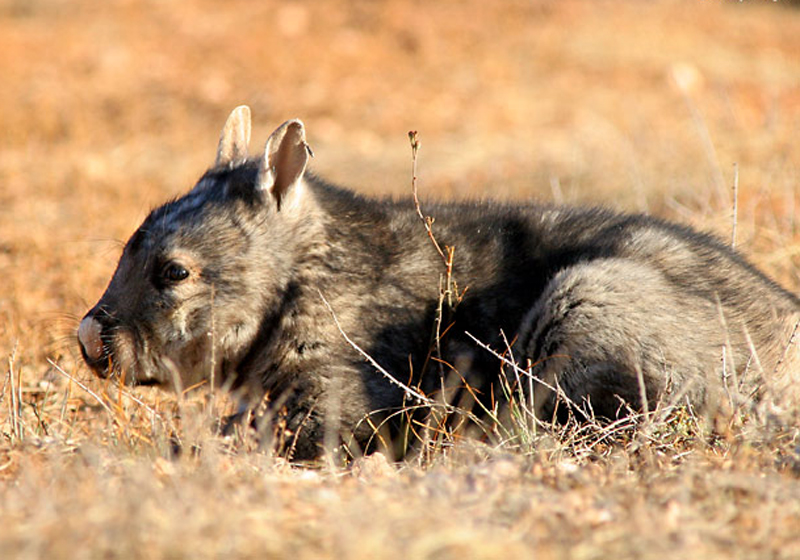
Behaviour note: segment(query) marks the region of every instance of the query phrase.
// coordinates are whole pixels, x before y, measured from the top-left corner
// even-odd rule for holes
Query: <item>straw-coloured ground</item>
[[[146,387],[123,392],[91,376],[77,353],[74,331],[80,318],[104,290],[123,243],[151,207],[188,189],[212,161],[220,127],[231,108],[245,102],[253,108],[255,143],[291,116],[304,119],[318,174],[366,194],[407,196],[412,185],[408,130],[419,130],[418,186],[422,199],[486,198],[551,200],[647,212],[695,226],[731,241],[762,269],[795,293],[800,289],[800,153],[800,10],[786,2],[482,2],[477,0],[434,2],[210,2],[7,0],[0,3],[0,353],[0,558],[665,558],[795,558],[800,556],[800,426],[795,410],[722,409],[709,416],[681,408],[613,425],[532,426],[524,420],[479,441],[450,436],[434,439],[428,450],[402,463],[389,464],[382,455],[300,469],[259,449],[248,432],[224,439],[215,432],[215,419],[233,410],[225,395],[198,390],[179,397]]]

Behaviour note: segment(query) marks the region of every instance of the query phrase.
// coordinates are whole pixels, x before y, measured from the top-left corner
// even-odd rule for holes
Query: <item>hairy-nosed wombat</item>
[[[411,201],[375,201],[330,185],[305,172],[309,153],[302,122],[288,120],[271,135],[262,156],[247,158],[251,115],[241,106],[230,115],[220,140],[216,162],[189,193],[154,210],[129,240],[106,292],[80,323],[78,337],[85,362],[100,376],[118,376],[128,383],[186,387],[207,379],[257,399],[266,394],[288,411],[287,425],[297,431],[296,457],[316,456],[329,419],[362,445],[373,433],[366,416],[377,411],[388,414],[404,405],[404,389],[376,370],[353,346],[359,346],[396,379],[429,394],[441,387],[441,367],[426,367],[432,355],[456,368],[477,394],[488,399],[502,394],[492,386],[503,375],[500,360],[474,343],[476,338],[503,353],[507,336],[517,362],[535,377],[533,396],[537,415],[553,415],[556,385],[573,403],[589,402],[596,415],[617,416],[621,400],[637,408],[671,390],[699,406],[708,401],[716,388],[738,383],[746,393],[768,381],[781,392],[790,387],[796,350],[790,342],[800,316],[800,303],[729,248],[709,236],[653,218],[607,211],[519,204],[463,203],[431,206],[438,244],[456,248],[451,274],[463,291],[458,306],[440,304],[443,263]],[[437,318],[440,340],[431,344]]]

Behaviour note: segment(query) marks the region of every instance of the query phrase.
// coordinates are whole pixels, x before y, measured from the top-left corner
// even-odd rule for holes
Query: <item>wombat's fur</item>
[[[404,405],[404,389],[387,379],[346,340],[343,333],[400,382],[430,395],[442,386],[441,373],[453,366],[485,401],[500,397],[501,362],[471,337],[503,353],[508,339],[515,361],[545,383],[533,382],[536,414],[548,418],[554,411],[556,385],[575,403],[589,403],[596,414],[613,418],[620,412],[620,399],[639,409],[667,393],[688,398],[696,407],[705,404],[724,388],[750,395],[766,382],[779,393],[791,388],[796,349],[790,341],[800,315],[800,302],[716,239],[658,219],[599,210],[495,203],[442,204],[425,208],[435,219],[434,236],[440,247],[455,247],[451,279],[458,284],[459,304],[439,303],[445,266],[411,201],[374,201],[325,183],[305,171],[309,151],[302,122],[291,120],[272,133],[263,156],[247,159],[250,124],[249,109],[240,106],[231,114],[221,136],[216,163],[188,194],[153,211],[128,242],[107,291],[80,324],[79,339],[85,360],[99,376],[121,376],[125,382],[183,387],[208,379],[256,399],[268,394],[288,412],[287,425],[297,432],[296,458],[316,456],[327,426],[334,425],[363,445],[374,432],[364,417],[376,411],[390,412]],[[439,349],[432,338],[439,317]]]

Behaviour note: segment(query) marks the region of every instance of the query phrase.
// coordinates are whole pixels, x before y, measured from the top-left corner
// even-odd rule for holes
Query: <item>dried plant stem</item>
[[[734,172],[733,195],[732,223],[731,246],[734,249],[736,245],[736,239],[738,215],[738,194],[739,178],[738,163],[734,163]]]
[[[443,260],[447,267],[448,260],[444,252],[435,238],[432,230],[433,218],[424,215],[422,211],[420,202],[418,197],[417,182],[417,157],[420,143],[417,137],[417,131],[409,131],[408,135],[411,144],[412,152],[412,191],[413,199],[416,211],[423,223],[430,239],[436,250]]]
[[[453,278],[453,266],[455,247],[445,245],[444,250],[436,239],[433,232],[432,227],[434,220],[433,218],[424,214],[422,210],[418,195],[417,180],[417,158],[420,145],[417,135],[417,131],[409,131],[408,135],[410,140],[412,151],[412,192],[413,200],[416,212],[423,223],[427,233],[435,249],[442,259],[445,266],[446,277],[445,290],[446,297],[449,306],[453,307],[453,294],[456,293],[456,304],[464,294],[457,294],[458,291],[457,286]]]
[[[125,390],[122,385],[118,385],[119,398],[116,404],[117,410],[113,410],[108,404],[105,399],[96,393],[72,375],[68,373],[60,366],[48,357],[47,361],[54,369],[58,373],[79,387],[96,400],[109,415],[114,423],[121,426],[119,415],[122,410],[122,397],[128,398],[146,411],[154,419],[158,419],[165,427],[168,423],[167,420],[157,411],[132,393]],[[62,423],[65,411],[62,409]]]
[[[216,353],[216,325],[215,302],[215,285],[212,284],[210,298],[211,322],[211,327],[207,335],[210,339],[211,348],[210,365],[209,387],[210,398],[208,404],[209,410],[214,411],[216,404],[216,393],[215,389],[217,381],[216,378],[217,358]]]
[[[20,410],[22,400],[21,381],[21,371],[18,373],[16,387],[14,376],[14,366],[17,349],[16,344],[8,360],[8,370],[9,390],[11,398],[9,402],[11,423],[12,433],[19,442],[23,437],[23,430],[21,425]]]
[[[502,354],[493,349],[485,343],[481,341],[469,332],[464,333],[478,345],[478,346],[487,351],[507,366],[514,368],[515,374],[521,373],[532,378],[534,382],[543,386],[557,394],[576,410],[581,410],[564,392],[558,385],[554,386],[550,384],[526,370],[522,368],[517,364]]]
[[[108,405],[104,399],[98,395],[87,386],[65,371],[57,364],[55,362],[48,358],[48,363],[54,368],[56,372],[63,376],[79,387],[96,400],[116,423],[116,418],[113,410]]]
[[[647,394],[645,381],[643,372],[641,367],[637,363],[636,370],[636,374],[638,386],[639,390],[643,416],[645,419],[649,418],[650,409]]]
[[[401,382],[389,373],[379,364],[365,351],[356,344],[346,333],[343,329],[332,307],[321,291],[318,291],[319,296],[330,313],[338,330],[348,344],[367,360],[369,363],[391,383],[400,388],[410,397],[424,404],[433,405],[433,401],[421,393]]]
[[[459,294],[457,285],[453,277],[453,267],[455,247],[445,245],[444,250],[435,237],[432,227],[434,222],[433,218],[424,214],[419,200],[417,184],[417,163],[420,144],[417,131],[408,131],[412,152],[412,195],[416,213],[422,222],[430,240],[443,262],[445,267],[444,276],[440,278],[437,310],[430,348],[422,368],[422,375],[426,370],[434,351],[438,359],[440,378],[444,379],[445,373],[442,363],[443,357],[441,339],[443,335],[442,326],[446,304],[448,310],[453,310],[463,297],[463,293]]]
[[[786,358],[791,347],[795,344],[796,340],[796,336],[800,325],[800,319],[795,323],[788,341],[784,348],[780,358],[776,364],[773,370],[773,375],[777,373],[781,368]]]

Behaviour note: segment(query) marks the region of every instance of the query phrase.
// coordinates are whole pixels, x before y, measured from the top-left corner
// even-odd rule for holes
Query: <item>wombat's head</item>
[[[187,387],[236,366],[256,336],[265,316],[276,308],[285,291],[298,231],[307,220],[303,175],[309,154],[301,121],[287,121],[270,136],[263,157],[248,159],[247,149],[250,133],[250,111],[245,106],[233,110],[221,135],[215,164],[188,194],[153,211],[126,244],[116,270],[104,295],[82,320],[77,334],[84,361],[101,377],[115,376],[129,384],[161,384],[176,388]]]

